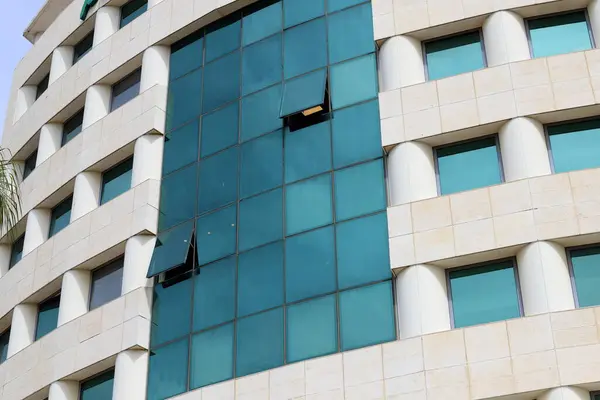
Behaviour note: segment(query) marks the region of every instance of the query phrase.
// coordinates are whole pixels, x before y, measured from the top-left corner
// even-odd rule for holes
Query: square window
[[[100,205],[104,204],[126,192],[131,188],[131,183],[133,162],[133,158],[129,158],[121,163],[106,171],[102,175],[102,183]]]
[[[331,67],[331,83],[332,103],[333,109],[338,109],[373,98],[377,97],[377,76],[376,61],[374,53],[366,56],[335,65]]]
[[[141,73],[141,69],[138,69],[112,86],[111,109],[110,107],[111,112],[117,109],[139,95]]]
[[[448,272],[449,280],[449,287],[454,324],[454,328],[458,328],[521,317],[519,293],[518,292],[514,261],[503,261],[490,264],[451,271]]]
[[[229,207],[201,217],[197,220],[196,237],[198,264],[203,265],[235,253],[236,248],[236,235],[237,219],[236,204]]]
[[[10,334],[10,328],[0,334],[0,364],[6,361],[7,357],[8,349]]]
[[[243,17],[242,24],[243,40],[243,46],[245,46],[267,37],[282,30],[282,5],[280,1],[276,3],[259,10],[249,10],[247,14]]]
[[[147,11],[147,0],[132,0],[127,3],[121,7],[121,13],[120,28],[122,28],[131,22],[135,19],[142,14]]]
[[[555,173],[560,173],[591,168],[596,168],[600,167],[600,157],[598,157],[600,150],[600,119],[591,120],[554,125],[547,127],[553,165]]]
[[[233,363],[234,325],[232,323],[207,331],[197,334],[192,337],[191,363],[191,376],[190,389],[194,389],[233,378]]]
[[[375,42],[373,34],[373,15],[370,2],[350,9],[332,15],[328,17],[329,34],[328,39],[330,64],[332,64],[346,60],[375,51]],[[352,29],[347,28],[352,25]]]
[[[74,65],[88,53],[92,49],[93,45],[94,31],[92,31],[89,33],[74,46],[73,58],[72,65]]]
[[[201,157],[206,157],[219,151],[238,143],[239,117],[239,102],[235,102],[210,114],[207,114],[202,117],[201,144]]]
[[[159,231],[165,230],[178,224],[193,218],[196,210],[196,197],[193,189],[190,193],[190,188],[195,188],[197,179],[197,164],[193,164],[187,167],[162,178],[160,202],[159,227]]]
[[[234,147],[202,160],[200,164],[198,183],[198,213],[203,214],[228,204],[236,201],[238,192],[238,147]]]
[[[278,131],[260,138],[244,143],[241,147],[240,190],[240,198],[248,197],[274,188],[282,185],[283,173],[283,141],[282,132]]]
[[[327,81],[327,74],[325,69],[323,69],[285,82],[284,87],[281,105],[280,117],[287,117],[299,113],[307,116],[324,110],[328,107],[325,105]]]
[[[83,121],[84,109],[81,109],[65,122],[63,126],[62,141],[62,146],[65,145],[82,131],[82,125]]]
[[[240,204],[239,250],[243,251],[277,240],[282,238],[283,234],[283,193],[282,189],[278,189],[244,200]]]
[[[577,295],[578,303],[579,307],[595,306],[600,305],[600,293],[598,290],[600,283],[600,247],[593,247],[584,249],[572,250],[569,252],[573,273],[573,279]]]
[[[585,11],[579,11],[527,20],[532,53],[534,58],[543,57],[592,49],[591,30],[588,24]]]
[[[37,149],[25,160],[24,164],[23,175],[23,180],[24,180],[32,173],[36,166],[37,156]]]
[[[281,47],[282,43],[281,34],[278,34],[243,49],[242,66],[242,96],[258,91],[281,81],[282,67]]]
[[[168,96],[167,133],[197,118],[201,112],[202,90],[202,83],[203,69],[199,69],[178,79],[170,82],[168,90]]]
[[[123,268],[124,258],[119,258],[97,269],[92,272],[91,282],[90,301],[89,308],[91,311],[120,297],[122,292]]]
[[[36,327],[35,340],[38,340],[55,329],[56,329],[58,321],[59,308],[61,296],[57,295],[39,304],[38,309],[38,313]]]
[[[335,189],[336,221],[341,221],[363,215],[368,214],[386,209],[387,204],[383,161],[382,159],[337,171],[334,173]]]
[[[286,222],[286,235],[291,235],[318,227],[333,223],[332,187],[331,174],[326,174],[311,179],[286,186],[286,208],[285,212]]]
[[[49,83],[49,74],[48,72],[41,80],[38,84],[37,86],[36,95],[36,100],[47,90]]]
[[[163,158],[162,175],[165,176],[185,166],[197,161],[198,157],[199,133],[199,121],[195,120],[186,125],[166,133],[164,143]]]
[[[162,231],[158,236],[150,264],[148,274],[149,278],[183,265],[187,262],[192,238],[194,225],[193,221],[188,221],[168,231]]]
[[[163,400],[186,391],[188,379],[188,362],[189,338],[184,339],[151,351],[149,359],[148,374],[148,400]],[[96,399],[112,399],[112,393],[105,397],[99,397]]]
[[[323,15],[325,11],[324,0],[283,0],[284,18],[284,26],[286,28],[305,22]]]
[[[175,284],[159,283],[154,284],[154,299],[152,305],[152,315],[151,346],[154,347],[181,337],[190,333],[191,329],[192,301],[193,282],[190,275]],[[160,400],[164,400],[161,396]]]
[[[209,112],[239,97],[240,95],[240,52],[237,51],[205,65],[204,70],[203,99],[203,112]],[[182,101],[186,101],[185,97],[182,97]]]
[[[499,184],[503,182],[496,137],[492,137],[443,147],[435,149],[435,153],[439,180],[440,194],[445,195],[484,187]]]
[[[14,241],[11,247],[11,255],[9,265],[9,269],[10,269],[20,261],[22,257],[24,241],[24,236],[26,235],[22,234],[18,239]]]
[[[240,377],[260,371],[271,369],[279,366],[283,364],[283,360],[284,336],[283,331],[284,326],[283,309],[279,308],[239,320],[236,328],[237,332],[236,339],[236,376]]]
[[[114,370],[109,370],[83,382],[81,381],[79,399],[84,400],[111,399],[112,398],[114,379]]]
[[[230,257],[225,259],[202,267],[198,269],[194,281],[194,299],[193,330],[198,331],[233,320],[235,316],[236,257]]]
[[[327,51],[326,47],[327,39],[326,25],[324,17],[320,19],[303,24],[285,31],[284,36],[284,77],[287,79],[323,67],[327,66]]]
[[[435,80],[481,69],[486,66],[482,45],[480,30],[426,42],[424,45],[428,78],[430,80]]]
[[[69,225],[70,221],[72,204],[72,197],[69,197],[53,208],[51,212],[51,216],[49,232],[48,238],[53,236]]]
[[[227,18],[219,20],[214,28],[208,28],[208,32],[206,35],[206,62],[209,62],[233,51],[240,48],[241,28],[241,20],[229,21]]]
[[[204,38],[197,35],[203,32],[199,30],[198,34],[193,34],[175,43],[171,47],[171,52],[169,70],[169,80],[172,81],[202,66],[203,62],[203,58]]]
[[[241,141],[246,141],[265,133],[273,131],[282,128],[283,124],[283,120],[279,117],[280,113],[282,85],[277,85],[243,98],[242,103]]]
[[[326,121],[297,131],[292,133],[287,128],[285,131],[285,144],[284,148],[285,158],[285,182],[289,183],[328,171],[332,169],[330,122]]]

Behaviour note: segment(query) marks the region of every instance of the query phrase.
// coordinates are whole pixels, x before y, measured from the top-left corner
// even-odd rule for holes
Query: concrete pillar
[[[63,380],[65,381],[58,381],[51,384],[49,390],[49,395],[48,400],[78,400],[79,396],[79,382],[73,381]]]
[[[170,50],[169,46],[157,46],[148,47],[144,52],[142,60],[142,67],[140,81],[140,94],[155,85],[162,85],[166,87],[168,84],[169,72]]]
[[[122,288],[121,294],[123,295],[141,287],[152,287],[151,280],[147,279],[146,275],[152,256],[156,240],[156,236],[146,235],[137,235],[127,240],[125,250],[123,271]]]
[[[0,245],[0,278],[6,274],[8,272],[10,264],[11,254],[11,250],[12,246],[8,244],[4,244]]]
[[[63,325],[88,312],[89,299],[91,282],[91,272],[86,270],[71,270],[66,272],[63,276],[57,326]]]
[[[529,244],[517,253],[517,262],[524,312],[526,316],[559,311],[575,309],[575,305],[566,255],[564,247],[552,242],[541,241]]]
[[[17,92],[15,106],[14,110],[13,123],[17,122],[26,111],[32,106],[36,99],[37,89],[37,85],[26,85],[20,88],[19,88]]]
[[[108,115],[110,111],[111,91],[111,86],[107,85],[93,85],[88,88],[86,95],[84,113],[82,125],[82,130],[87,128],[99,120]]]
[[[425,70],[421,42],[418,40],[408,36],[400,35],[388,39],[382,46],[379,53],[379,71],[380,91],[383,92],[425,82]]]
[[[61,148],[62,144],[63,124],[55,123],[50,123],[42,126],[40,133],[40,135],[36,163],[36,168]]]
[[[49,232],[51,215],[51,210],[41,208],[39,209],[33,209],[29,211],[27,218],[26,230],[23,248],[23,258],[29,253],[47,240]]]
[[[70,69],[73,63],[74,50],[74,46],[61,46],[56,48],[53,52],[52,56],[50,72],[49,77],[49,84],[53,83],[69,69]]]
[[[388,184],[390,200],[390,206],[394,206],[437,196],[437,185],[432,146],[418,142],[406,142],[398,145],[390,151],[387,162],[388,172]]]
[[[551,389],[538,397],[537,400],[590,400],[590,393],[586,390],[577,387],[569,386],[565,386],[567,387],[562,387]]]
[[[490,15],[485,21],[483,25],[483,33],[488,67],[496,66],[518,61],[526,60],[531,58],[526,29],[523,18],[519,15],[511,11],[499,11]]]
[[[81,172],[76,177],[74,186],[73,199],[70,222],[74,221],[97,208],[99,206],[102,181],[102,177],[101,173],[95,172]]]
[[[118,354],[116,360],[112,400],[146,400],[146,384],[148,364],[148,352],[144,350],[127,350]]]
[[[155,134],[147,134],[138,138],[135,143],[131,187],[134,187],[149,179],[161,180],[162,158],[164,142],[164,136]]]
[[[592,32],[595,38],[600,38],[600,0],[591,0],[588,5],[587,8],[588,15],[590,22]]]
[[[102,6],[96,13],[95,26],[94,30],[93,47],[97,45],[115,33],[120,29],[120,8],[113,6]]]
[[[519,117],[507,122],[500,130],[499,137],[505,180],[507,182],[539,176],[547,175],[551,174],[549,157],[543,125],[535,120],[525,117]]]
[[[12,356],[33,343],[35,339],[35,334],[37,322],[37,313],[38,311],[37,304],[18,304],[13,310],[9,342],[7,354],[7,358]]]

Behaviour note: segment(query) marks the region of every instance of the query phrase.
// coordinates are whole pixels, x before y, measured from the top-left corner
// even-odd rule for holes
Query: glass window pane
[[[199,69],[174,81],[170,82],[169,86],[167,122],[167,131],[170,131],[200,116],[201,108],[202,78],[203,69]]]
[[[74,65],[90,51],[93,47],[93,43],[94,31],[93,31],[88,34],[74,46],[73,50],[73,59],[72,64]]]
[[[89,310],[92,310],[120,297],[122,292],[123,262],[123,258],[120,258],[92,272],[92,277],[90,297]]]
[[[112,90],[111,111],[113,111],[131,100],[136,97],[139,93],[141,73],[141,69],[137,70],[121,80],[121,81],[113,85]]]
[[[282,189],[277,189],[258,196],[244,200],[240,204],[239,250],[244,251],[276,240],[282,238],[283,234],[283,208]]]
[[[49,73],[47,73],[38,84],[37,86],[36,95],[36,100],[47,90],[49,83]]]
[[[25,180],[35,168],[36,164],[37,156],[37,149],[25,160],[24,164],[23,175],[23,180]]]
[[[549,138],[555,174],[571,171],[600,167],[600,157],[597,156],[600,152],[600,120],[585,121],[558,125],[548,127]]]
[[[498,184],[502,182],[499,160],[495,138],[488,138],[480,140],[443,147],[436,150],[440,188],[441,195],[444,195]]]
[[[464,73],[473,71],[484,68],[485,64],[479,31],[477,31],[428,42],[425,45],[426,59],[428,75],[428,80],[435,80]]]
[[[282,67],[281,34],[269,38],[260,42],[244,48],[243,53],[243,63],[242,94],[243,96],[257,91],[281,81]]]
[[[331,13],[360,3],[364,1],[365,0],[328,0],[328,12]]]
[[[361,6],[352,8],[342,12],[331,15],[328,19],[329,34],[328,38],[329,56],[330,63],[332,64],[375,51],[373,32],[373,16],[370,3],[367,3]],[[353,29],[347,29],[350,25]]]
[[[331,175],[327,174],[314,178],[293,184],[286,187],[286,235],[290,235],[321,226],[329,224],[333,222]]]
[[[529,29],[532,51],[534,57],[543,57],[587,50],[592,48],[590,33],[590,28],[587,23],[584,10],[572,13],[533,19],[527,21]]]
[[[192,220],[178,226],[171,230],[161,232],[158,236],[150,264],[148,274],[148,278],[182,265],[186,262],[188,255],[190,245],[194,226]]]
[[[323,67],[327,65],[327,52],[326,48],[327,38],[325,21],[324,17],[301,25],[285,31],[284,54],[284,63],[285,79],[289,78]]]
[[[245,46],[271,35],[281,30],[282,28],[282,6],[280,1],[263,9],[244,16],[242,23],[243,23],[243,45]]]
[[[168,132],[165,137],[163,155],[163,176],[168,174],[184,166],[196,161],[198,157],[198,132],[199,128],[198,119],[184,126],[173,131]]]
[[[79,400],[103,400],[112,398],[114,378],[114,370],[110,370],[95,377],[81,383]]]
[[[205,157],[238,143],[239,107],[239,103],[236,102],[232,104],[202,117],[202,124],[201,157]]]
[[[344,351],[394,340],[396,339],[392,286],[390,280],[377,284],[343,292],[339,294],[340,310],[340,326],[341,350]]]
[[[226,256],[234,253],[236,248],[236,205],[234,205],[204,216],[198,219],[196,231],[197,243],[198,263],[201,265],[206,264]]]
[[[241,20],[236,21],[221,27],[220,27],[206,35],[206,61],[209,62],[221,56],[231,52],[239,48],[240,47],[241,27]]]
[[[282,132],[279,131],[260,138],[243,144],[241,148],[240,191],[240,197],[244,198],[282,185],[283,171],[283,149]]]
[[[389,261],[389,252],[387,218],[385,212],[373,216],[365,217],[336,225],[337,242],[338,284],[341,289],[389,278],[391,277],[391,273]]]
[[[72,197],[69,197],[52,209],[51,216],[50,226],[49,231],[49,238],[53,236],[69,225],[70,221],[71,213],[72,201]]]
[[[193,35],[178,42],[171,47],[171,51],[169,71],[171,81],[180,77],[197,68],[202,66],[203,59],[202,57],[204,41],[203,38],[198,38]]]
[[[600,292],[598,288],[600,284],[600,248],[596,247],[594,248],[584,249],[571,251],[570,255],[573,268],[573,275],[576,288],[579,307],[595,306],[600,305]]]
[[[283,0],[285,28],[307,21],[320,16],[324,14],[324,0]]]
[[[520,311],[513,263],[510,261],[450,272],[449,275],[454,323],[454,327],[458,328],[520,317]]]
[[[278,85],[246,97],[242,101],[241,141],[246,141],[267,132],[273,131],[282,127],[283,123],[282,119],[279,117],[281,101],[281,95],[282,89],[281,85]]]
[[[23,251],[24,239],[24,234],[20,237],[12,244],[11,249],[11,256],[9,264],[9,269],[13,267],[15,265],[21,260]]]
[[[343,63],[331,67],[331,80],[332,104],[334,109],[337,109],[372,98],[377,97],[377,73],[374,54],[369,55]]]
[[[84,110],[82,109],[75,114],[68,120],[64,123],[63,128],[62,143],[63,147],[66,144],[76,136],[82,131],[83,115]]]
[[[288,116],[324,104],[326,83],[326,71],[323,69],[285,82],[280,115],[282,117]]]
[[[0,334],[0,364],[7,360],[7,356],[8,348],[10,333],[10,328]]]
[[[335,189],[336,221],[340,221],[378,211],[385,210],[387,205],[383,161],[382,159],[341,170],[335,172]]]
[[[329,226],[318,230],[287,238],[285,251],[286,257],[286,271],[285,275],[286,283],[286,302],[292,302],[334,291],[336,287],[335,247],[333,226]]]
[[[194,217],[196,208],[196,196],[193,195],[194,191],[189,188],[196,188],[197,163],[187,167],[162,178],[160,204],[159,225],[159,230],[162,231],[182,222],[186,221]]]
[[[189,334],[191,330],[192,292],[192,279],[188,278],[173,285],[168,286],[158,283],[154,285],[154,298],[152,306],[152,317],[151,346],[154,347],[183,336]]]
[[[202,330],[234,319],[235,313],[236,261],[236,257],[231,257],[212,264],[207,265],[199,269],[195,278],[194,289],[194,331]]]
[[[55,329],[56,329],[58,320],[58,316],[60,301],[60,295],[39,304],[38,310],[38,314],[35,337],[35,340],[38,340]]]
[[[287,309],[286,329],[287,349],[286,357],[288,362],[294,362],[337,352],[337,328],[336,295],[329,296],[290,306]]]
[[[234,325],[232,323],[192,336],[191,369],[191,378],[190,389],[194,389],[233,378],[233,359]]]
[[[129,190],[131,187],[131,179],[132,175],[133,157],[104,172],[102,176],[102,187],[100,205],[104,204]]]
[[[233,202],[237,199],[238,183],[238,147],[234,147],[210,157],[202,160],[200,164],[198,187],[198,213],[202,214]]]
[[[333,120],[333,152],[334,168],[339,168],[362,161],[379,157],[383,155],[381,140],[379,116],[379,108],[377,100],[363,104],[335,112]]]
[[[331,155],[330,122],[328,121],[299,130],[293,133],[286,129],[285,134],[285,144],[284,148],[285,156],[285,182],[287,183],[312,176],[327,171],[331,170]]]
[[[120,26],[121,28],[125,26],[142,14],[147,11],[147,0],[132,0],[127,3],[121,7],[121,17]]]
[[[237,324],[236,363],[236,376],[242,376],[261,371],[277,367],[283,364],[283,310],[280,308],[239,320]]]
[[[188,339],[186,339],[173,343],[159,349],[155,349],[151,351],[149,362],[148,383],[148,400],[162,400],[186,391],[187,385],[188,355]],[[103,400],[112,398],[111,397],[103,397]]]
[[[203,112],[207,112],[215,109],[222,105],[239,97],[240,89],[240,53],[238,51],[205,65],[204,70],[203,107]]]

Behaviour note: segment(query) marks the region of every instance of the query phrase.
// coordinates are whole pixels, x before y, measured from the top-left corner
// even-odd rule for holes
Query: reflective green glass
[[[590,31],[584,10],[572,13],[563,14],[547,17],[531,19],[526,22],[528,26],[533,57],[545,57],[555,55],[581,51],[591,49],[592,45]]]
[[[373,98],[377,97],[377,73],[374,53],[366,56],[335,65],[331,67],[331,82],[332,104],[333,108],[338,109],[356,103]]]
[[[386,193],[383,160],[379,159],[371,162],[337,171],[336,170],[334,178],[335,184],[335,195],[336,221],[339,221],[379,211],[386,209]]]
[[[339,10],[358,4],[366,0],[328,0],[327,2],[328,6],[327,8],[329,13],[332,13]]]
[[[370,3],[366,4],[346,10],[342,12],[331,15],[328,19],[328,34],[329,62],[332,64],[375,51],[375,43],[373,35],[373,16]],[[350,25],[353,29],[347,29]]]
[[[10,333],[10,328],[0,334],[0,364],[4,362],[7,358],[8,348]]]
[[[196,230],[198,263],[201,265],[206,264],[226,256],[234,253],[236,248],[236,205],[233,205],[202,217],[197,220],[197,226]]]
[[[100,204],[104,204],[129,190],[131,187],[131,182],[133,162],[133,157],[104,172],[102,176],[102,184]]]
[[[122,28],[147,11],[147,0],[132,0],[127,3],[121,7],[121,16],[120,27]]]
[[[190,333],[191,329],[191,324],[190,317],[192,309],[192,280],[189,278],[170,286],[163,286],[163,284],[158,283],[154,285],[154,298],[152,306],[152,319],[151,344],[153,347],[180,337]]]
[[[600,120],[591,120],[559,125],[549,126],[548,131],[554,170],[555,173],[560,173],[591,168],[595,168],[600,167],[600,158],[598,155],[600,152]]]
[[[206,62],[209,62],[221,56],[231,52],[239,48],[240,44],[241,30],[241,21],[237,20],[219,28],[211,32],[206,35]]]
[[[246,141],[267,132],[273,131],[283,126],[283,120],[279,117],[281,100],[281,95],[282,89],[281,85],[277,85],[246,97],[242,101],[241,141]]]
[[[81,383],[79,400],[101,400],[112,399],[114,379],[114,370],[110,370]]]
[[[238,147],[234,147],[202,160],[200,164],[198,188],[198,213],[202,214],[230,203],[237,199],[238,182]]]
[[[344,351],[390,341],[396,340],[393,298],[391,280],[373,285],[339,293],[341,351]]]
[[[454,327],[458,328],[515,318],[521,316],[517,291],[514,267],[513,263],[509,261],[460,270],[450,271],[449,276],[454,323]]]
[[[148,277],[152,277],[161,273],[177,267],[185,263],[187,258],[194,227],[193,221],[190,220],[168,231],[162,231],[158,236],[150,264],[148,273]]]
[[[600,284],[600,248],[596,247],[587,249],[575,250],[570,252],[572,267],[573,265],[573,276],[576,289],[579,307],[595,306],[600,305],[600,292],[598,288]]]
[[[483,51],[481,44],[480,32],[477,31],[428,42],[425,45],[426,61],[429,80],[435,80],[481,69],[485,67]]]
[[[194,287],[194,331],[202,330],[234,319],[235,313],[236,261],[236,257],[231,257],[226,259],[204,266],[199,269],[195,278]]]
[[[285,212],[286,222],[286,235],[290,235],[329,224],[333,222],[332,188],[331,177],[330,173],[286,186],[286,208]]]
[[[290,29],[286,30],[284,35],[284,77],[286,79],[323,67],[327,65],[327,48],[326,50],[327,36],[325,18],[320,19],[309,22]]]
[[[283,147],[282,132],[279,131],[246,143],[241,146],[240,191],[240,197],[243,198],[280,186],[283,178]]]
[[[48,238],[53,236],[69,225],[70,221],[71,213],[72,201],[72,197],[69,197],[52,209],[49,233]]]
[[[337,352],[337,326],[336,295],[331,295],[325,297],[293,305],[287,308],[286,328],[286,362],[294,362]]]
[[[148,400],[162,400],[186,391],[187,385],[188,361],[188,337],[182,340],[157,349],[152,350],[149,361],[148,384]],[[112,397],[103,397],[102,400],[111,399]]]
[[[236,376],[242,376],[261,371],[277,367],[283,364],[283,310],[280,308],[239,320],[237,324],[236,347]]]
[[[195,120],[190,123],[173,131],[168,132],[165,137],[163,153],[163,176],[183,167],[184,166],[196,161],[198,157],[198,137],[199,127],[198,120]]]
[[[238,142],[239,108],[239,103],[235,102],[210,114],[204,115],[202,121],[201,157],[206,157],[216,152],[231,146]]]
[[[325,10],[324,4],[324,0],[283,0],[284,18],[284,22],[285,28],[304,22],[323,15]]]
[[[279,34],[254,44],[243,49],[242,95],[244,96],[257,91],[281,81],[282,65],[281,47],[282,43],[281,34]]]
[[[282,29],[282,6],[281,2],[278,2],[260,10],[244,16],[242,22],[243,30],[243,36],[242,41],[244,46],[252,43],[278,32]]]
[[[38,340],[55,329],[56,329],[58,321],[58,316],[60,301],[60,296],[56,296],[40,304],[38,308],[38,314],[35,337],[35,340]]]
[[[203,112],[211,111],[239,97],[240,93],[240,52],[237,51],[205,65],[204,70],[203,105]]]
[[[9,265],[9,269],[10,269],[20,261],[22,257],[24,241],[24,234],[21,236],[14,242],[13,243],[11,247],[11,255]]]
[[[194,217],[196,206],[196,198],[193,194],[196,186],[197,164],[193,164],[185,168],[171,174],[162,178],[160,202],[159,227],[160,231],[165,230],[175,225],[190,219]]]
[[[202,58],[204,39],[202,38],[196,38],[192,36],[183,40],[172,46],[170,59],[169,72],[169,79],[173,80],[178,78],[197,68],[202,66]]]
[[[327,171],[331,169],[331,145],[330,122],[328,121],[299,130],[295,132],[290,132],[287,128],[285,131],[285,144],[284,148],[285,158],[285,182],[287,183],[302,179]]]
[[[387,219],[385,212],[372,216],[365,217],[341,223],[336,225],[338,276],[338,287],[342,289],[389,278],[391,277],[389,261],[389,253]]]
[[[232,323],[192,336],[191,365],[191,377],[190,390],[229,379],[233,378],[233,355],[234,327]]]
[[[283,222],[282,189],[278,189],[244,200],[240,204],[239,251],[247,250],[276,240],[282,238],[283,234]]]
[[[437,162],[440,187],[441,194],[444,195],[493,185],[501,183],[502,181],[499,159],[496,143],[496,137],[483,139],[444,147],[436,149]]]
[[[326,83],[326,70],[322,69],[290,80],[285,82],[280,114],[281,117],[289,116],[314,107],[324,104]]]
[[[170,82],[169,86],[167,122],[167,131],[177,128],[199,116],[201,111],[202,77],[202,69],[197,70],[174,81]]]

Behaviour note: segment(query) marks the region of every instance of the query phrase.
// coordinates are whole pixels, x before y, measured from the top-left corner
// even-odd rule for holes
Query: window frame
[[[87,303],[88,308],[88,312],[99,308],[110,302],[110,301],[103,304],[94,308],[91,308],[93,295],[94,291],[94,274],[103,269],[111,266],[118,261],[121,260],[120,268],[113,269],[112,273],[118,269],[124,270],[124,262],[125,258],[124,253],[118,256],[90,271],[90,285],[89,289],[90,291]],[[121,291],[120,289],[121,294],[117,298],[110,300],[113,301],[119,297],[123,296],[122,289],[122,284],[123,278],[121,278]]]
[[[598,400],[600,397],[597,396],[600,396],[600,391],[593,391],[591,392],[590,393],[590,400]]]
[[[132,155],[120,161],[102,172],[101,174],[100,197],[99,195],[98,205],[101,206],[107,203],[123,194],[132,189],[131,182],[130,179],[129,185],[129,189],[112,199],[104,202],[102,202],[105,188],[105,174],[113,170],[126,163],[131,161],[131,174],[133,174],[133,166],[134,156]]]
[[[111,85],[111,92],[109,108],[109,114],[115,111],[134,99],[135,97],[139,96],[141,92],[139,87],[141,83],[141,77],[142,67],[140,66],[130,73]],[[139,75],[139,78],[137,82],[138,88],[138,94],[126,102],[122,104],[115,108],[113,108],[115,95],[114,93],[115,87],[121,84],[129,78],[135,75]],[[122,93],[125,91],[121,92]]]
[[[37,307],[36,322],[34,337],[34,341],[37,341],[41,339],[45,336],[50,333],[54,330],[58,328],[58,324],[57,323],[57,327],[50,331],[45,335],[38,337],[40,307],[45,304],[52,301],[58,300],[59,306],[58,304],[58,309],[60,309],[61,290],[60,292],[60,290],[49,296],[39,303],[38,303]]]
[[[89,377],[84,379],[80,381],[79,382],[78,399],[81,399],[83,396],[83,389],[84,391],[83,385],[88,382],[101,376],[109,373],[112,372],[113,386],[114,388],[115,371],[115,367],[113,366]]]
[[[22,233],[16,240],[12,242],[11,247],[11,251],[8,268],[9,270],[19,263],[22,258],[23,247],[24,243],[25,233]],[[15,244],[19,242],[20,241],[24,241],[21,245],[21,258],[13,264],[13,258],[15,246]]]
[[[54,210],[68,201],[70,202],[71,206],[69,212],[72,212],[73,200],[73,194],[70,194],[70,195],[66,197],[61,201],[54,206],[51,210],[50,217],[50,223],[48,231],[48,239],[49,239],[59,233],[62,229],[58,231],[53,233],[52,233],[55,223],[56,219],[53,218],[53,216]],[[64,229],[66,229],[70,224],[70,220],[68,225],[63,228]]]
[[[567,262],[572,292],[576,309],[585,308],[590,308],[588,307],[581,307],[579,303],[579,298],[575,278],[574,271],[574,267],[572,261],[572,253],[579,250],[594,249],[600,250],[600,243],[595,243],[591,244],[577,246],[567,247],[565,250],[567,258]],[[596,394],[600,395],[600,390]]]

